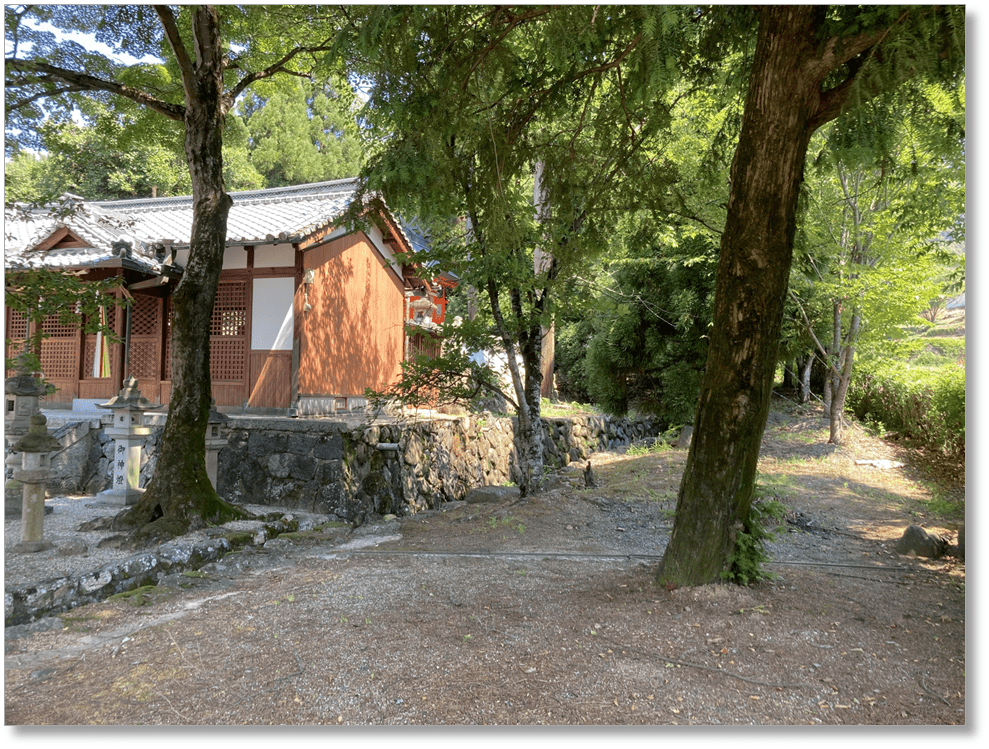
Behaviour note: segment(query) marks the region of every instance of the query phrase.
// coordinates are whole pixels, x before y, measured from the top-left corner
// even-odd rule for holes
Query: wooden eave
[[[299,250],[305,250],[309,248],[323,243],[325,239],[337,229],[340,228],[335,224],[330,223],[304,236],[296,245]]]
[[[384,242],[393,245],[399,254],[412,255],[414,251],[381,201],[376,199],[372,203],[373,208],[369,207],[363,215],[373,222],[382,234]]]

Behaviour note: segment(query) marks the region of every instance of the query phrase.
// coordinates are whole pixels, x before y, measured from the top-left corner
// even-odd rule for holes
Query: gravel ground
[[[748,587],[718,585],[668,590],[655,585],[653,569],[666,544],[684,453],[594,456],[596,487],[584,488],[579,471],[563,473],[552,489],[524,500],[483,504],[451,503],[442,510],[371,525],[349,534],[299,534],[225,557],[192,576],[172,575],[140,600],[105,601],[29,627],[8,628],[5,640],[5,717],[7,725],[254,725],[756,725],[961,725],[966,724],[965,567],[958,559],[929,560],[898,556],[890,549],[908,523],[918,521],[917,485],[904,474],[857,468],[855,457],[881,457],[881,445],[863,442],[854,451],[821,453],[781,498],[788,511],[770,548],[776,578]],[[790,439],[820,426],[819,419],[785,419],[772,422],[760,471],[782,486],[779,467],[794,472]]]

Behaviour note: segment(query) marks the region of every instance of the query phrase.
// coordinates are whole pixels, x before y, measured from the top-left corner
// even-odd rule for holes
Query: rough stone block
[[[322,460],[341,460],[343,457],[343,435],[336,431],[332,433],[320,435],[315,441],[313,445],[312,452],[312,457]]]
[[[467,492],[465,499],[469,504],[490,503],[500,502],[518,498],[520,494],[518,487],[498,486],[484,486],[473,488]]]
[[[919,526],[910,524],[895,547],[896,552],[904,555],[913,554],[924,557],[937,559],[944,555],[947,550],[948,544],[946,540],[935,534],[931,534]]]

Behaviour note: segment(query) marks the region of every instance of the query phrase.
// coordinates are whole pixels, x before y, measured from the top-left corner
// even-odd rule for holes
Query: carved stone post
[[[125,382],[119,394],[106,403],[97,406],[114,411],[112,425],[106,429],[107,435],[114,439],[113,475],[111,488],[99,494],[98,499],[110,504],[125,506],[135,505],[144,490],[139,485],[142,445],[151,431],[144,421],[146,411],[160,408],[162,404],[153,404],[141,395],[137,387],[138,381],[131,375]]]
[[[11,549],[16,553],[33,553],[53,548],[54,544],[43,539],[43,521],[45,513],[46,484],[49,474],[51,453],[62,448],[60,442],[48,433],[46,416],[39,412],[31,416],[28,434],[15,443],[13,447],[21,456],[22,466],[14,471],[14,476],[22,485],[21,541]]]

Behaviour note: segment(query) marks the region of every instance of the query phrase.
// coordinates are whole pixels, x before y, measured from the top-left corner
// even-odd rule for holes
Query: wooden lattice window
[[[246,376],[247,320],[247,287],[244,281],[220,283],[216,294],[211,325],[210,354],[210,370],[212,380],[244,380]]]
[[[22,341],[27,338],[28,332],[28,320],[25,314],[18,310],[11,310],[8,313],[6,337],[14,341]]]
[[[129,351],[129,363],[130,373],[139,379],[157,379],[159,376],[158,341],[147,339],[140,340],[132,339]]]
[[[139,379],[159,379],[161,370],[159,356],[161,323],[162,298],[141,294],[135,296],[130,309],[131,321],[131,338],[128,361],[130,373]]]
[[[244,379],[246,357],[244,344],[243,340],[231,340],[215,337],[211,339],[210,361],[211,379],[216,380],[240,380]]]
[[[247,303],[246,282],[222,282],[218,287],[211,324],[210,351],[210,371],[212,380],[226,380],[243,381],[246,376],[246,353]],[[168,369],[170,365],[173,312],[172,301],[169,297],[165,304],[164,322],[165,330],[164,360]]]
[[[78,377],[79,365],[79,339],[80,323],[70,324],[65,324],[55,315],[50,315],[41,324],[41,328],[48,337],[41,342],[41,367],[46,377],[50,379],[68,379],[73,380]]]
[[[246,332],[247,317],[246,298],[246,285],[244,282],[220,283],[215,299],[211,327],[211,336],[244,336]]]
[[[7,309],[7,326],[5,332],[5,338],[11,342],[6,351],[6,358],[11,359],[24,350],[24,342],[28,334],[28,321],[26,316],[21,312],[17,310]]]
[[[84,342],[83,365],[83,377],[90,377],[92,374],[92,367],[95,354],[96,344],[96,336],[87,336]]]
[[[79,333],[81,321],[67,324],[62,322],[58,315],[50,315],[41,323],[41,327],[48,339],[74,339]]]
[[[162,300],[158,297],[136,294],[131,307],[131,334],[139,336],[150,335],[157,335],[160,330]]]

